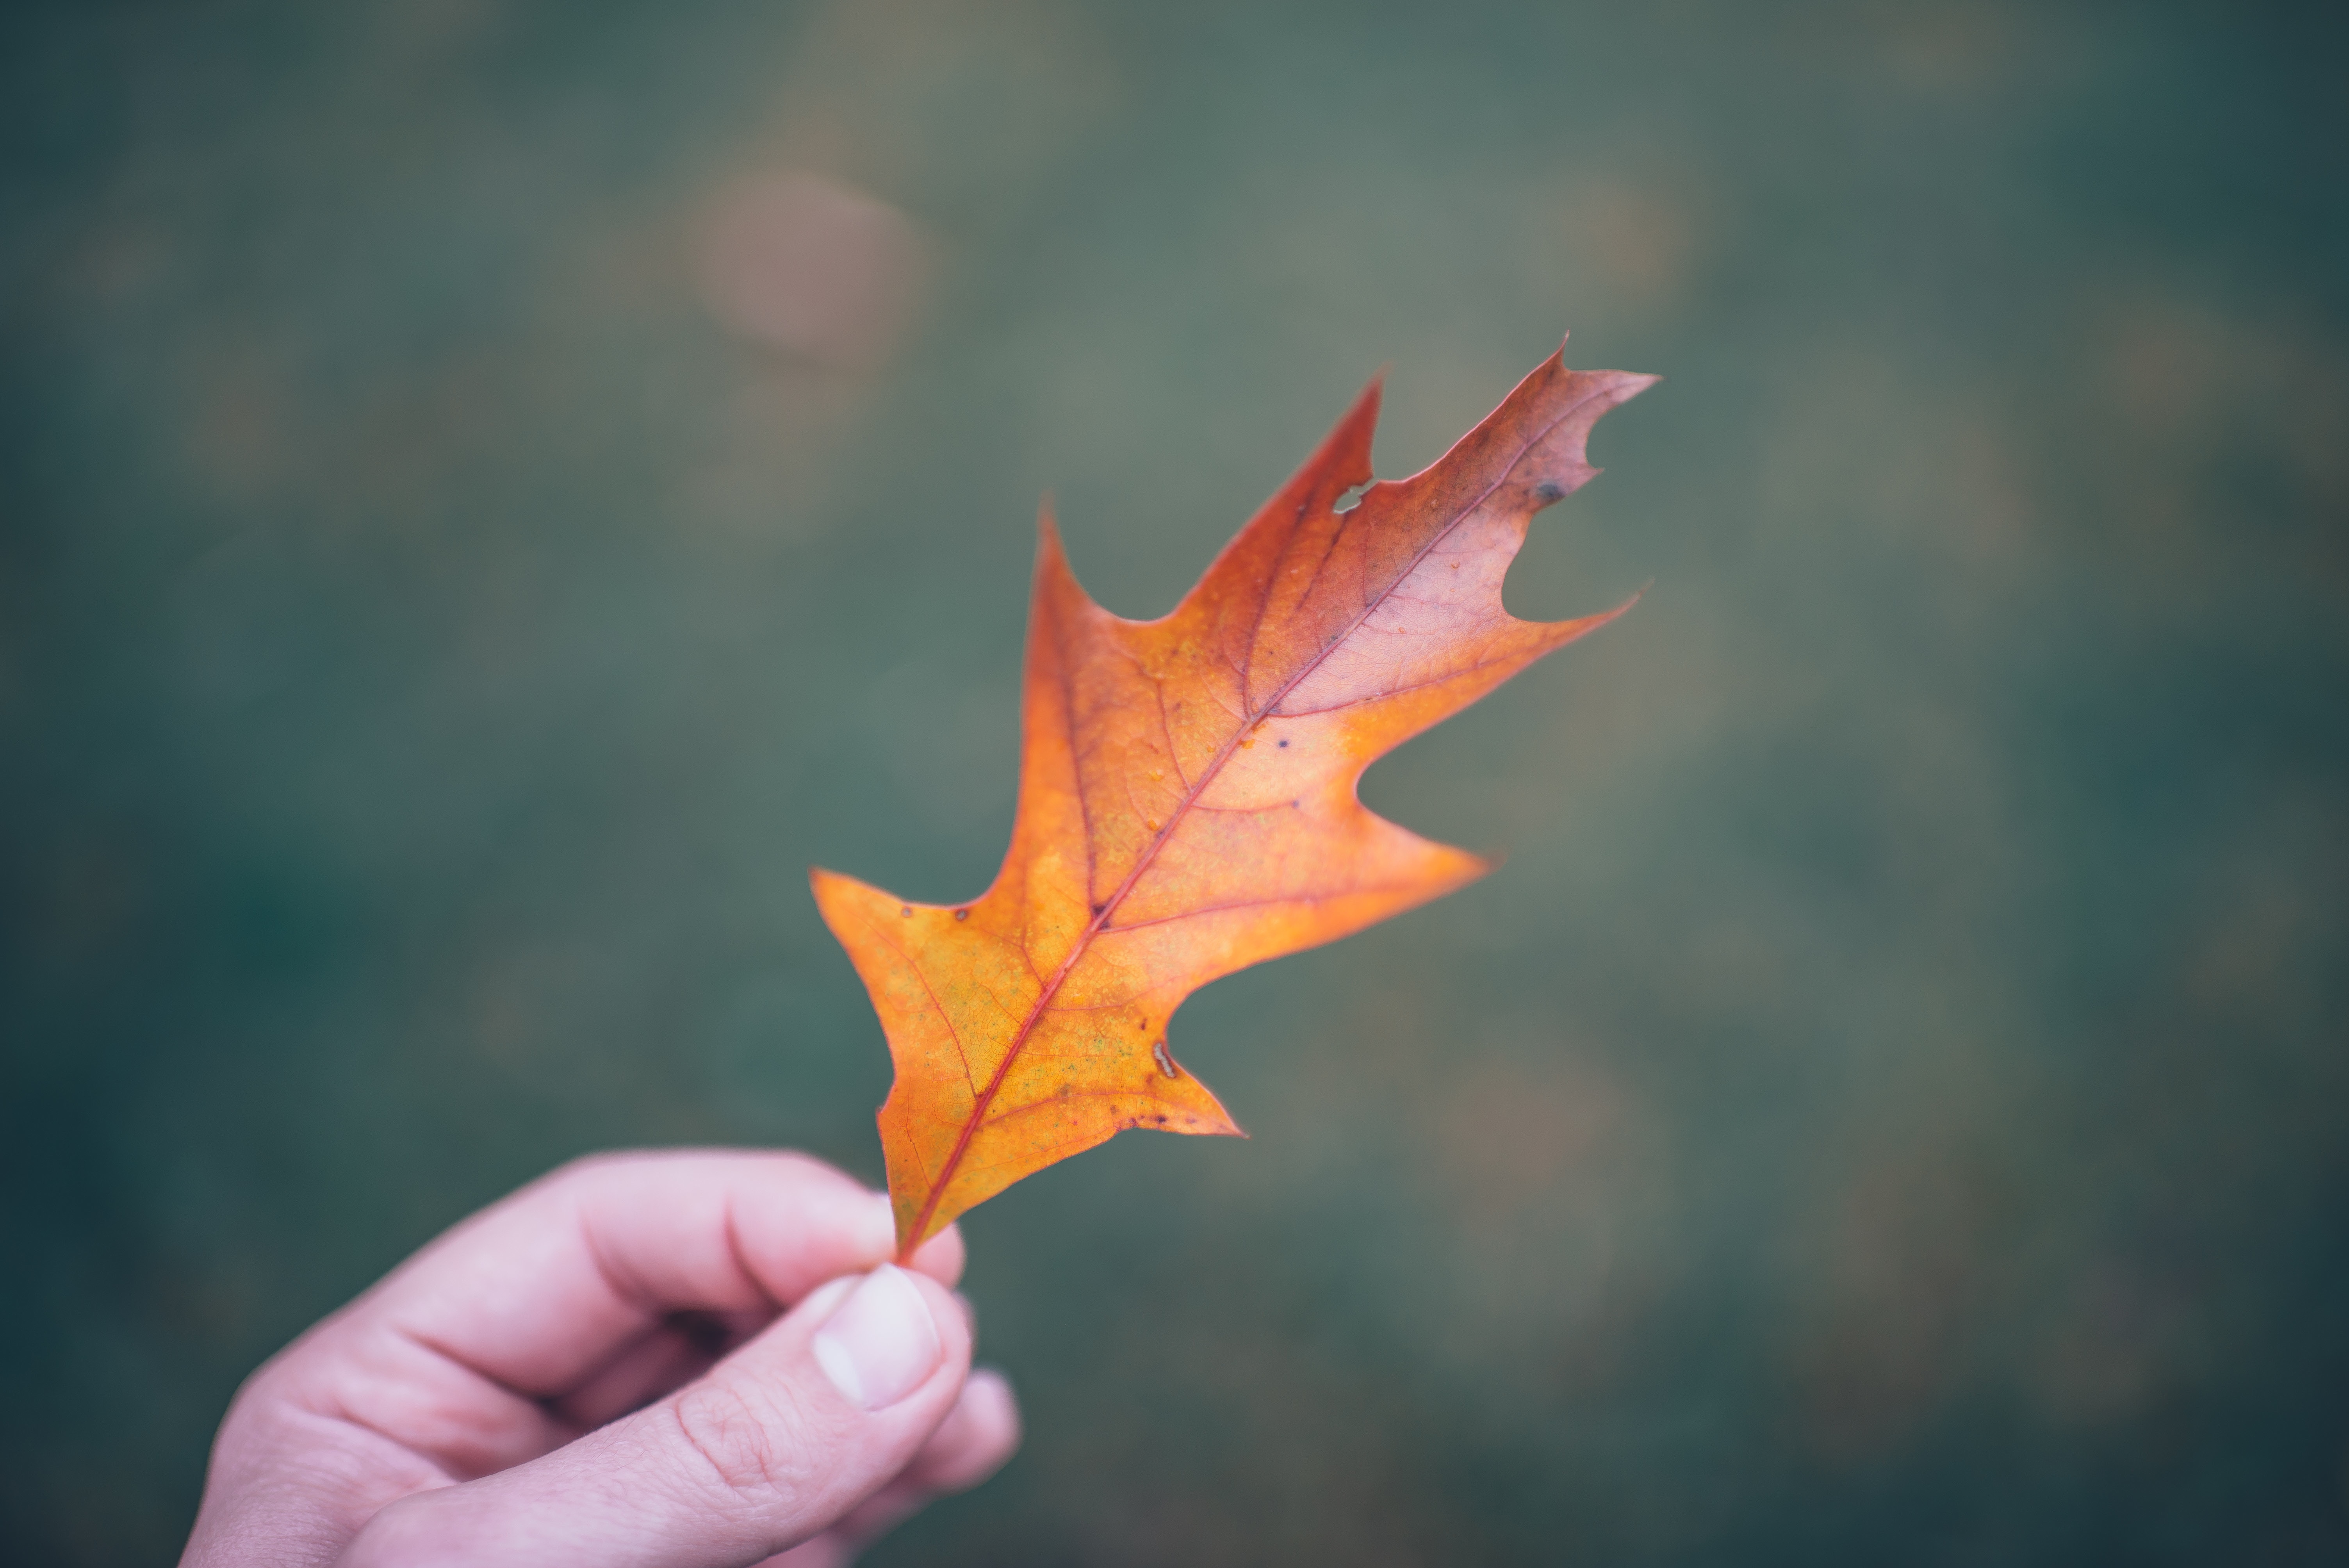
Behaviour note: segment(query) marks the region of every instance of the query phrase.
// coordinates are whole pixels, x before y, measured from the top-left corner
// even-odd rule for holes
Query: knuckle
[[[601,1181],[616,1168],[627,1162],[629,1156],[624,1153],[600,1151],[575,1157],[557,1166],[530,1184],[523,1191],[538,1192],[572,1191]]]
[[[808,1481],[804,1461],[809,1444],[795,1440],[804,1433],[804,1420],[786,1398],[720,1379],[701,1382],[679,1393],[670,1408],[689,1460],[728,1492],[758,1501],[801,1491]]]
[[[830,1162],[798,1150],[776,1150],[766,1153],[765,1159],[775,1172],[788,1181],[816,1187],[833,1187],[859,1192],[865,1191],[860,1182]]]

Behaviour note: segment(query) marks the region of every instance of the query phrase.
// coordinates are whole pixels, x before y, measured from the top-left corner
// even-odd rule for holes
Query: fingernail
[[[885,1264],[867,1274],[812,1339],[812,1351],[828,1377],[844,1397],[865,1410],[880,1410],[899,1401],[926,1381],[938,1365],[943,1346],[927,1303],[912,1280],[895,1266]]]

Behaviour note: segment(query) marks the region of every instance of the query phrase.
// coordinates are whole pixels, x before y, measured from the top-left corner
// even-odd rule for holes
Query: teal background
[[[811,861],[942,901],[984,885],[1009,831],[1019,644],[1037,496],[1053,490],[1079,574],[1114,610],[1160,614],[1380,366],[1392,366],[1381,472],[1424,465],[1573,327],[1568,361],[1668,376],[1599,427],[1600,480],[1541,519],[1508,590],[1520,614],[1586,613],[1653,582],[1636,613],[1373,769],[1367,799],[1419,830],[1510,857],[1485,884],[1353,940],[1216,985],[1176,1020],[1173,1044],[1254,1133],[1246,1144],[1136,1135],[1033,1179],[967,1221],[985,1348],[1023,1390],[1030,1440],[999,1480],[906,1526],[875,1563],[2341,1563],[2349,1551],[2349,123],[2339,7],[1998,3],[1399,5],[251,2],[10,6],[0,31],[0,1535],[23,1563],[166,1562],[191,1519],[206,1441],[240,1376],[445,1224],[577,1151],[645,1143],[794,1144],[875,1179],[883,1043],[803,885]],[[916,267],[903,331],[852,364],[761,342],[712,311],[695,261],[736,181],[808,169],[895,208]]]

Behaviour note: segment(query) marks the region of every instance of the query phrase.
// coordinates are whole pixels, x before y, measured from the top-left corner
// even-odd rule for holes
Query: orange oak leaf
[[[1242,967],[1334,940],[1461,886],[1489,869],[1482,858],[1422,839],[1362,807],[1356,784],[1369,763],[1625,609],[1556,624],[1519,621],[1504,609],[1501,585],[1533,515],[1592,478],[1584,442],[1597,418],[1656,379],[1625,372],[1568,370],[1560,349],[1435,464],[1406,480],[1370,483],[1379,388],[1373,382],[1312,458],[1237,535],[1170,615],[1130,622],[1094,605],[1071,575],[1049,513],[1042,519],[1026,657],[1021,777],[1011,845],[992,887],[968,904],[915,904],[833,872],[811,873],[819,908],[868,987],[895,1062],[895,1084],[878,1116],[902,1253],[1019,1179],[1131,1128],[1239,1135],[1228,1112],[1168,1053],[1168,1020],[1193,990]]]

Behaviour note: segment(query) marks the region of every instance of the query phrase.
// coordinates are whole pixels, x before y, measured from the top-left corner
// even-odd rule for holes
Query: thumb
[[[969,1367],[969,1325],[956,1300],[934,1280],[887,1264],[863,1276],[832,1282],[692,1385],[540,1459],[481,1480],[416,1493],[376,1513],[340,1559],[347,1568],[390,1568],[423,1562],[481,1566],[561,1562],[574,1568],[718,1568],[754,1563],[820,1532],[902,1471],[954,1405]]]

